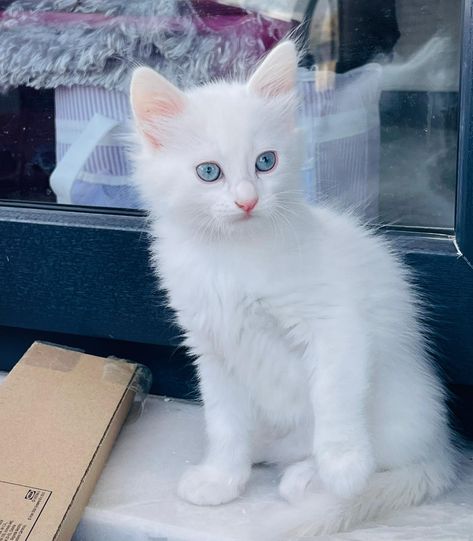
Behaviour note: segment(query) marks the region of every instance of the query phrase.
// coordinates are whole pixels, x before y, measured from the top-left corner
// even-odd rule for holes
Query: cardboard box
[[[69,541],[73,534],[133,401],[133,384],[137,365],[93,356],[74,351],[40,343],[34,343],[0,386],[0,541]]]

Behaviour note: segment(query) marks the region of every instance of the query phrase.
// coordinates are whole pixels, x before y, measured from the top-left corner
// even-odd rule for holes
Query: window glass
[[[309,201],[331,201],[340,208],[351,208],[369,221],[441,228],[453,227],[458,119],[460,0],[199,0],[21,0],[0,2],[0,199],[139,209],[140,204],[130,179],[130,168],[123,145],[131,123],[127,92],[130,73],[136,65],[151,65],[183,88],[219,77],[247,72],[264,53],[291,32],[305,44],[297,77],[301,104],[299,121],[305,137],[305,158],[300,174]]]

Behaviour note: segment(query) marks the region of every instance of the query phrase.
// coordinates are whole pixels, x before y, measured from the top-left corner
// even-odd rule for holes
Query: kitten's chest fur
[[[271,266],[267,264],[263,255],[256,256],[255,260],[242,261],[221,254],[209,262],[208,255],[198,254],[191,258],[183,252],[168,259],[160,267],[163,281],[181,325],[186,332],[186,343],[196,355],[218,357],[230,374],[242,384],[257,406],[271,418],[276,418],[284,424],[291,424],[307,411],[308,400],[307,381],[303,360],[304,346],[300,338],[303,313],[307,308],[305,295],[293,289],[296,283],[300,291],[304,287],[300,280],[290,274],[294,266],[283,258],[273,258]]]

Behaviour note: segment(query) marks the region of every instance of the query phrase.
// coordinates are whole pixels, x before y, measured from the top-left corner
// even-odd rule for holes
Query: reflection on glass
[[[453,226],[458,105],[460,0],[219,0],[109,0],[102,2],[91,0],[21,0],[0,2],[0,163],[0,198],[126,208],[140,208],[132,185],[124,141],[130,128],[127,90],[130,73],[137,64],[148,64],[182,87],[248,71],[263,54],[290,32],[295,32],[303,46],[298,84],[301,100],[299,121],[305,135],[305,158],[301,176],[309,200],[330,201],[339,207],[353,209],[369,221],[433,227]]]

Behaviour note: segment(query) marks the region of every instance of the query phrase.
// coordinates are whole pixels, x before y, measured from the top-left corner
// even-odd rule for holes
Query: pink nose
[[[240,202],[236,201],[235,202],[236,205],[247,213],[249,213],[254,209],[258,202],[258,198],[253,198],[255,199],[251,199],[244,201]]]

